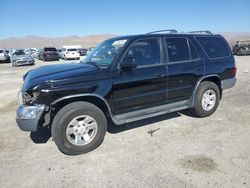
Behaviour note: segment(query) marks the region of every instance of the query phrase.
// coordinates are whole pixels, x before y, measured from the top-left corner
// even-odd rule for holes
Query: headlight
[[[29,106],[22,105],[18,107],[16,114],[16,118],[19,119],[33,119],[37,118],[37,116],[43,112],[45,107],[46,106],[42,105]]]

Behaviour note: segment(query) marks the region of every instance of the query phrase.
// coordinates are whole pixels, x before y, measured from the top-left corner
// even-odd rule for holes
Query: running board
[[[193,107],[192,106],[191,100],[182,100],[184,101],[174,102],[176,103],[167,104],[150,108],[139,110],[134,111],[126,113],[113,116],[112,117],[113,122],[118,125],[136,121],[148,118],[161,115],[168,113],[174,112],[182,110],[189,108]]]

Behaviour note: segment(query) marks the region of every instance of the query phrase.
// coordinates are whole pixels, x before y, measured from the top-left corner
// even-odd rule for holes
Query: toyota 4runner
[[[222,36],[206,31],[201,31],[185,33],[179,33],[175,30],[164,30],[141,35],[127,36],[118,37],[107,40],[100,44],[79,64],[63,64],[44,66],[27,72],[23,77],[24,82],[19,96],[22,102],[17,110],[16,116],[17,124],[22,130],[34,132],[44,127],[50,127],[54,142],[62,153],[73,155],[85,153],[98,147],[103,141],[107,128],[107,118],[111,119],[115,125],[119,125],[171,112],[189,109],[198,117],[206,117],[214,113],[218,106],[224,90],[233,87],[236,81],[236,70],[235,61],[229,46]]]

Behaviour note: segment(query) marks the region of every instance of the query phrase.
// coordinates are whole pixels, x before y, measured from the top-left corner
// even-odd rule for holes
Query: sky
[[[119,0],[54,0],[0,0],[0,39],[11,37],[21,37],[30,35],[52,37],[58,37],[76,35],[82,36],[87,35],[108,33],[118,35],[138,34],[145,33],[156,30],[167,29],[176,29],[179,31],[204,30],[209,30],[213,32],[250,32],[250,0]]]

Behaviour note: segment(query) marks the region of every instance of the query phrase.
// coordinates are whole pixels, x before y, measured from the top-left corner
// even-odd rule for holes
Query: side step
[[[182,100],[184,101],[174,102],[176,103],[167,104],[159,106],[149,108],[140,110],[138,110],[126,113],[113,116],[112,119],[113,120],[115,124],[119,125],[123,124],[140,120],[144,119],[169,113],[182,110],[189,108],[193,107],[192,106],[191,100]]]

